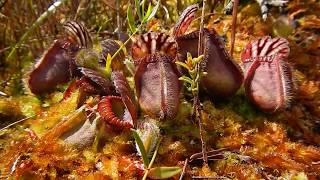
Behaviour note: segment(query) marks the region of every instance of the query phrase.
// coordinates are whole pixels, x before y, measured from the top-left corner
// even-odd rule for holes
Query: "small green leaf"
[[[125,59],[124,63],[126,66],[128,70],[132,76],[133,77],[134,77],[135,71],[135,67],[133,62],[128,59]]]
[[[155,8],[154,6],[151,13],[148,17],[147,20],[148,21],[155,16],[156,13],[158,9],[160,4],[160,0],[158,0],[156,6],[155,4]]]
[[[111,73],[111,69],[112,57],[110,53],[108,53],[106,61],[106,74],[109,76]]]
[[[190,84],[194,84],[193,83],[192,79],[186,76],[181,76],[183,77],[179,77],[179,80],[184,81]]]
[[[135,27],[134,17],[132,12],[132,8],[130,4],[128,7],[127,14],[127,18],[129,27],[132,33],[136,31],[136,25]]]
[[[179,65],[183,67],[188,70],[189,70],[189,68],[186,63],[181,62],[179,61],[174,62],[178,65]]]
[[[199,57],[193,59],[194,63],[197,64],[201,62],[202,60],[203,62],[204,57],[203,59],[204,55],[200,55]]]
[[[148,178],[155,179],[166,179],[174,176],[182,171],[183,170],[179,167],[158,167],[150,169],[149,173],[148,174]]]
[[[191,53],[187,52],[187,60],[190,60],[188,59],[192,60],[192,57]]]
[[[143,19],[142,22],[142,23],[146,23],[148,21],[149,17],[151,14],[153,8],[152,7],[152,3],[149,3],[149,4],[146,14],[145,14]]]
[[[145,148],[141,139],[139,135],[136,130],[132,130],[133,136],[136,141],[137,144],[141,154],[143,162],[145,167],[148,167],[149,165],[149,161]]]

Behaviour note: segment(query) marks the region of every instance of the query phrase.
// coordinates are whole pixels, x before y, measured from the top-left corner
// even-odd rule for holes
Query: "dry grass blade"
[[[25,118],[24,118],[20,120],[14,122],[6,126],[1,129],[0,128],[0,132],[15,125],[22,122],[27,120],[33,117],[27,117]]]

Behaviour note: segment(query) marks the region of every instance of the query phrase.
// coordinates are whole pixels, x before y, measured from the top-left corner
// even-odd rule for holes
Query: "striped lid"
[[[88,31],[81,23],[73,21],[68,21],[64,24],[64,28],[65,28],[68,35],[69,35],[68,37],[72,42],[76,42],[79,46],[81,48],[92,48],[92,40]]]
[[[150,32],[145,34],[136,36],[131,40],[133,41],[132,48],[132,56],[135,61],[146,56],[147,55],[157,53],[165,54],[173,58],[174,59],[177,53],[177,45],[174,39],[175,38],[170,37],[170,36],[163,33],[154,32]]]

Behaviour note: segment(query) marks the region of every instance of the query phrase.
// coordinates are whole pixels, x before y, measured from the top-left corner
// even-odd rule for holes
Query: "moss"
[[[29,120],[28,123],[30,124],[30,128],[38,135],[41,136],[46,133],[46,132],[52,128],[66,116],[75,110],[78,106],[78,95],[79,95],[78,91],[77,91],[73,93],[71,97],[66,100],[56,104],[42,111],[34,118]]]

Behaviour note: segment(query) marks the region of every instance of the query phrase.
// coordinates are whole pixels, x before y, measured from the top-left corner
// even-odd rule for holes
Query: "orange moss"
[[[319,148],[314,147],[296,143],[290,141],[286,136],[285,131],[281,125],[274,123],[266,122],[264,126],[260,129],[254,131],[246,132],[248,133],[236,132],[232,137],[227,137],[221,138],[221,143],[223,147],[227,147],[233,150],[237,151],[241,154],[246,155],[252,158],[256,161],[260,163],[261,166],[273,169],[284,172],[290,170],[306,172],[307,174],[320,173],[319,165],[313,163],[320,161],[320,152]]]

